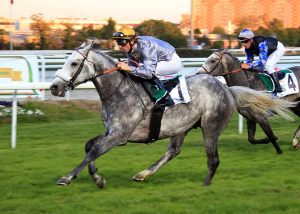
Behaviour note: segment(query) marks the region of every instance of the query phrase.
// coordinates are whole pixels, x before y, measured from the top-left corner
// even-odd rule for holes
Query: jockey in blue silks
[[[244,63],[240,66],[244,69],[254,69],[262,71],[266,70],[275,83],[275,90],[274,92],[278,93],[282,92],[279,82],[276,70],[275,69],[275,65],[280,59],[284,55],[285,49],[282,43],[277,40],[277,39],[272,37],[254,36],[254,34],[251,30],[247,29],[243,29],[240,33],[238,37],[239,41],[243,44],[246,53],[247,59],[246,63]],[[253,63],[254,55],[259,56],[259,60]]]

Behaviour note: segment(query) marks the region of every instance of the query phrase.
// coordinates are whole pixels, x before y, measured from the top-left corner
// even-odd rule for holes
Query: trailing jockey
[[[275,65],[280,59],[284,55],[285,49],[282,43],[277,40],[277,39],[272,37],[254,36],[254,34],[251,30],[247,29],[243,29],[240,33],[238,37],[239,41],[243,44],[246,53],[247,59],[246,63],[244,63],[240,66],[244,69],[258,70],[262,72],[266,71],[274,81],[275,87],[274,93],[276,94],[282,92],[282,90],[279,82],[277,73],[275,69]],[[259,60],[253,63],[254,55],[259,56]]]

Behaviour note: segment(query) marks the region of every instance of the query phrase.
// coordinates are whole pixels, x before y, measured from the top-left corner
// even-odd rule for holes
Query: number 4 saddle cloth
[[[295,75],[291,70],[288,69],[278,70],[278,77],[280,85],[282,89],[282,91],[281,93],[277,93],[277,97],[280,98],[288,95],[295,94],[299,92],[299,88],[298,81]],[[267,91],[271,93],[272,92],[274,91],[275,87],[274,81],[272,79],[267,73],[259,73],[258,76],[261,80],[266,88]]]

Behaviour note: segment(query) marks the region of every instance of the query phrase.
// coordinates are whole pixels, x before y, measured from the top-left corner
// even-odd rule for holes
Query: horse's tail
[[[261,114],[265,116],[265,117],[269,117],[274,115],[277,114],[281,116],[287,120],[293,121],[293,117],[289,115],[290,111],[288,108],[297,106],[297,102],[292,102],[281,99],[273,99],[271,95],[270,94],[266,92],[258,91],[245,87],[239,86],[233,86],[229,88],[235,100],[236,105],[237,109],[239,112],[245,110],[245,108],[249,108],[253,110],[253,112]]]

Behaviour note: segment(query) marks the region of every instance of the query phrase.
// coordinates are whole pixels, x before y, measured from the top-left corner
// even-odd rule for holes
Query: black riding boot
[[[164,87],[162,82],[155,76],[152,79],[144,81],[142,81],[142,84],[144,88],[152,100],[153,102],[161,104],[167,106],[171,106],[175,104],[173,100],[166,89]]]
[[[282,90],[278,79],[277,72],[274,72],[270,74],[270,75],[274,82],[275,86],[275,92],[280,93],[282,92]]]
[[[155,76],[152,80],[155,85],[158,86],[159,90],[165,90],[166,92],[166,94],[157,101],[158,103],[166,106],[173,106],[175,104],[173,100],[168,92],[164,87],[163,83],[156,77]]]

